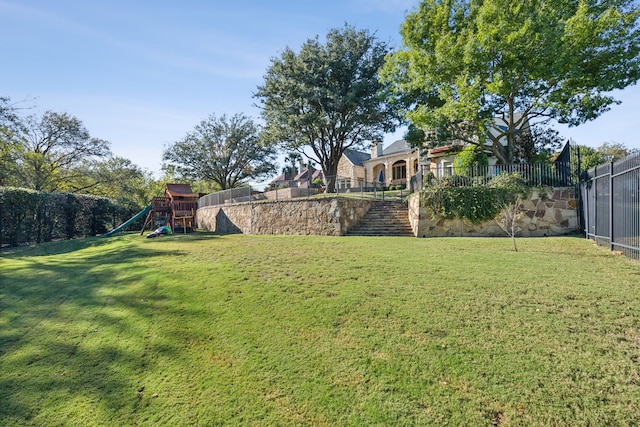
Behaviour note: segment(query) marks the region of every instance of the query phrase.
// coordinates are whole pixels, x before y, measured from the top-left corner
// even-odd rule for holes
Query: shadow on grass
[[[73,252],[92,247],[97,247],[106,245],[110,243],[109,238],[95,237],[83,238],[50,242],[15,248],[6,248],[0,251],[0,257],[4,256],[6,258],[20,256],[43,256],[63,254]]]
[[[11,257],[28,257],[58,255],[82,250],[88,248],[106,246],[121,238],[145,239],[146,235],[141,236],[138,232],[132,232],[128,233],[121,233],[115,236],[105,237],[100,236],[50,242],[15,248],[5,248],[0,251],[0,257],[10,258]],[[170,236],[162,236],[157,239],[184,239],[190,241],[200,241],[207,240],[220,235],[212,232],[197,232],[195,233],[176,233]]]
[[[140,379],[153,363],[150,353],[168,355],[175,349],[165,341],[149,339],[155,316],[167,307],[170,302],[161,288],[163,271],[149,270],[149,265],[162,265],[158,259],[171,259],[177,253],[154,245],[126,245],[109,238],[90,238],[17,250],[13,261],[0,264],[0,398],[0,425],[37,423],[38,416],[47,420],[45,413],[52,411],[81,411],[83,404],[88,405],[87,414],[99,407],[107,414],[133,413],[140,398]],[[175,236],[192,240],[211,239],[213,235]],[[100,247],[85,254],[81,250]],[[44,259],[42,255],[63,255]],[[60,414],[60,423],[64,424],[64,414]]]

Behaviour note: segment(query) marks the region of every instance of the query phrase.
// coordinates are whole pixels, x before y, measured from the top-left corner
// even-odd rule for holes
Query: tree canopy
[[[151,174],[133,163],[128,159],[116,156],[97,162],[85,162],[74,169],[74,179],[67,181],[61,190],[74,193],[89,194],[110,198],[126,198],[140,205],[146,205],[154,195],[152,191],[154,180]]]
[[[146,205],[151,197],[162,193],[164,182],[157,182],[150,173],[124,158],[112,156],[108,142],[91,136],[81,120],[67,113],[47,112],[27,115],[23,113],[34,108],[27,100],[14,102],[7,96],[0,96],[0,186],[7,186],[54,192],[67,192],[102,196],[114,199],[126,199],[138,205]]]
[[[480,173],[485,172],[488,165],[488,157],[481,147],[472,145],[469,145],[462,150],[459,154],[457,154],[454,160],[454,168],[457,175],[464,176],[468,176],[476,174],[480,171]],[[479,169],[474,171],[474,167]]]
[[[423,0],[417,9],[408,15],[401,29],[404,47],[390,56],[382,71],[383,80],[392,84],[394,99],[403,109],[406,117],[412,124],[426,131],[426,138],[439,143],[457,139],[481,146],[489,138],[494,155],[504,163],[512,161],[519,132],[531,121],[551,119],[574,126],[596,118],[618,102],[611,96],[610,91],[634,84],[640,77],[640,34],[637,24],[640,8],[634,0],[591,1],[587,0]]]
[[[631,155],[640,155],[640,150],[638,149],[628,148],[624,143],[606,142],[596,148],[580,145],[579,147],[581,162],[581,170],[584,171],[588,170],[596,166],[610,162],[614,162],[625,158]]]
[[[386,84],[379,81],[378,72],[389,49],[387,44],[378,41],[369,32],[346,25],[342,28],[329,31],[324,44],[318,38],[306,40],[298,53],[287,47],[279,57],[273,58],[264,78],[264,84],[258,87],[255,97],[260,100],[265,126],[264,136],[266,140],[280,144],[290,150],[302,151],[308,146],[313,154],[310,158],[319,164],[323,171],[329,193],[334,189],[338,163],[344,151],[349,148],[356,148],[381,137],[383,133],[394,129],[396,122],[394,110],[386,103]]]
[[[36,190],[53,191],[60,190],[64,183],[74,179],[76,175],[75,168],[84,162],[107,157],[111,154],[108,142],[97,138],[92,138],[80,119],[65,113],[59,113],[48,111],[41,116],[30,116],[23,123],[21,140],[24,150],[19,166],[22,185]]]
[[[163,152],[164,168],[173,168],[177,174],[185,178],[215,182],[222,190],[237,187],[244,184],[250,179],[258,180],[272,174],[275,170],[275,150],[273,145],[260,140],[260,128],[249,118],[240,113],[230,117],[224,115],[218,118],[213,115],[202,121],[181,140],[169,146]]]

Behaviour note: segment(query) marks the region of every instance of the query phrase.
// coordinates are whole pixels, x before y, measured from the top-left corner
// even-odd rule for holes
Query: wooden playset
[[[151,210],[149,211],[141,232],[141,236],[148,225],[154,230],[157,226],[168,225],[175,231],[177,226],[184,233],[195,230],[196,224],[196,215],[199,195],[194,193],[189,184],[165,184],[165,197],[153,197],[150,204]]]

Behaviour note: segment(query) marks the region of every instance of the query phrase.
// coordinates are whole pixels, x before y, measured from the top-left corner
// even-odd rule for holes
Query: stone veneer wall
[[[197,210],[198,227],[210,231],[226,233],[297,235],[343,235],[363,217],[374,202],[369,200],[340,197],[328,197],[326,198],[311,198],[287,200],[238,203],[204,207]]]
[[[518,222],[520,229],[518,236],[529,237],[539,237],[566,234],[578,230],[578,203],[574,187],[563,187],[561,188],[549,188],[545,190],[533,190],[530,195],[523,203],[525,214]],[[415,235],[419,237],[435,237],[458,236],[474,237],[483,236],[506,236],[505,232],[492,220],[479,224],[475,224],[458,219],[452,219],[432,218],[432,212],[426,208],[420,207],[420,193],[414,193],[409,200],[409,212],[410,222]]]
[[[339,161],[337,171],[337,175],[343,179],[350,178],[352,185],[356,185],[358,179],[363,181],[367,181],[366,177],[366,173],[364,167],[360,166],[356,166],[351,163],[346,157],[347,156],[342,156]],[[372,179],[367,180],[372,182]]]

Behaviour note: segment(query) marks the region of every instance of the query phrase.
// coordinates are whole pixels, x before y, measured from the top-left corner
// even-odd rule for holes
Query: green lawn
[[[0,425],[61,425],[327,425],[463,425],[470,426],[637,425],[640,414],[640,264],[578,238],[519,239],[517,254],[509,239],[444,239],[219,235],[201,233],[146,239],[137,235],[69,241],[4,252],[0,256]]]

